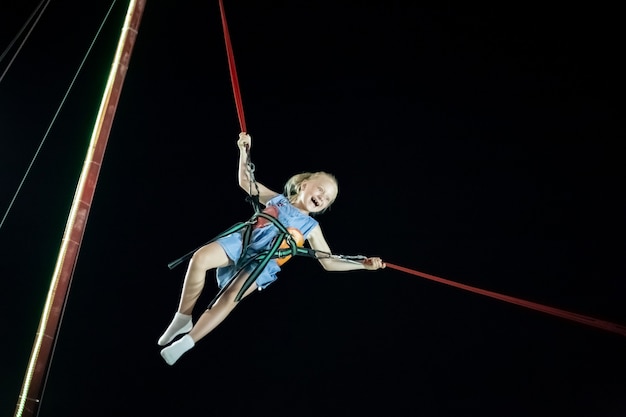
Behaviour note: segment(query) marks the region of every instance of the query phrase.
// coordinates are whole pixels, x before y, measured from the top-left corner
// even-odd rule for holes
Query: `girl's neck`
[[[310,212],[303,208],[298,204],[297,203],[295,204],[291,204],[302,213],[306,215],[310,215]]]

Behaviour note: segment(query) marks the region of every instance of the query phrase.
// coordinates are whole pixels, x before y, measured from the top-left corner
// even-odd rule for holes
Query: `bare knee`
[[[195,268],[193,269],[207,270],[228,265],[230,261],[222,247],[218,244],[214,242],[204,246],[196,251],[192,256],[190,263],[190,267]]]

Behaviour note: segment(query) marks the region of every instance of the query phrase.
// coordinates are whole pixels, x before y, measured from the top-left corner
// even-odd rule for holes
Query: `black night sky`
[[[185,267],[168,270],[170,262],[254,213],[237,183],[237,138],[239,129],[217,0],[192,3],[147,1],[123,87],[60,328],[39,417],[160,416],[252,416],[599,417],[626,417],[626,336],[394,270],[326,272],[312,259],[292,258],[269,289],[245,299],[225,322],[171,367],[163,362],[156,342],[176,309]],[[333,1],[224,1],[258,181],[278,191],[295,172],[323,170],[336,174],[341,192],[332,210],[318,217],[331,248],[337,253],[379,256],[388,262],[457,282],[626,326],[624,156],[623,25],[616,10],[598,5],[497,4]],[[72,201],[128,4],[118,0],[99,33],[111,2],[51,1],[28,37],[12,43],[40,2],[11,0],[0,4],[0,75],[0,215],[7,217],[0,229],[2,364],[0,415],[14,413]],[[211,272],[196,316],[218,290]]]

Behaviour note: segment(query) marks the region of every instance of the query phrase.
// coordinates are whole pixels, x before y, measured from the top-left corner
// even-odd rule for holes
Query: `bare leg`
[[[218,243],[213,242],[197,250],[193,255],[189,263],[184,281],[178,309],[167,329],[158,340],[158,344],[162,346],[166,345],[172,341],[177,335],[189,332],[192,327],[192,313],[195,305],[204,287],[206,278],[206,274],[208,270],[228,265],[230,261],[223,249]]]
[[[201,248],[193,254],[187,270],[183,286],[181,297],[179,304],[178,311],[183,314],[191,315],[194,307],[201,293],[205,283],[207,271],[214,268],[227,266],[230,261],[223,249],[218,243],[213,242]]]
[[[248,275],[246,274],[241,274],[217,300],[212,307],[204,312],[198,320],[189,334],[196,343],[214,329],[228,316],[238,303],[235,300],[237,294],[242,287]],[[255,282],[246,291],[243,297],[246,297],[258,288]]]
[[[237,294],[242,287],[248,275],[242,274],[234,280],[229,287],[218,299],[211,308],[206,310],[199,319],[188,334],[165,348],[161,350],[161,355],[168,364],[172,365],[186,352],[195,346],[195,343],[204,337],[219,325],[232,311],[238,303],[235,300]],[[246,291],[244,298],[257,289],[257,285],[254,282]]]

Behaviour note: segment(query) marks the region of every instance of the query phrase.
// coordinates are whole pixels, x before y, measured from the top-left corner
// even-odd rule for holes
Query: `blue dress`
[[[317,221],[310,216],[301,212],[291,204],[284,195],[279,194],[267,202],[266,208],[274,208],[280,223],[286,227],[293,227],[299,230],[306,240],[314,228],[318,225]],[[216,269],[216,277],[219,288],[223,288],[231,280],[238,270],[237,264],[240,260],[242,249],[242,232],[236,232],[217,240],[234,264]],[[279,233],[278,228],[270,222],[254,229],[252,233],[249,249],[241,260],[242,265],[248,259],[259,253],[269,249],[271,244]],[[272,259],[255,281],[259,289],[263,289],[276,280],[280,267],[274,258]],[[248,273],[253,270],[257,263],[252,263],[248,268]]]

